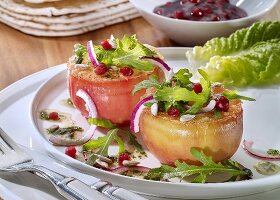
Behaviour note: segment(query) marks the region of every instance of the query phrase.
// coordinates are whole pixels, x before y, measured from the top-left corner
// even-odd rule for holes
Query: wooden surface
[[[69,37],[50,38],[44,37],[36,37],[25,34],[11,28],[1,23],[0,24],[0,90],[1,90],[14,82],[24,77],[33,73],[58,64],[65,63],[72,54],[73,46],[77,42],[85,44],[90,39],[94,40],[97,43],[101,42],[104,38],[108,38],[112,34],[117,37],[121,37],[125,34],[137,34],[139,40],[157,47],[170,46],[180,46],[172,41],[162,32],[155,29],[142,18],[138,18],[128,22],[122,23],[104,28],[96,31],[77,36]],[[280,20],[280,2],[265,18],[267,20]]]

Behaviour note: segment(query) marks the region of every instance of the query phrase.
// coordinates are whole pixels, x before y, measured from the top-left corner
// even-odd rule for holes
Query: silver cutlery
[[[147,199],[140,196],[125,189],[115,186],[108,182],[100,180],[93,184],[89,185],[73,177],[69,177],[56,172],[45,167],[40,165],[36,164],[33,159],[24,149],[19,147],[0,127],[0,171],[5,172],[20,172],[24,171],[35,172],[42,176],[51,182],[55,187],[59,193],[68,199],[83,200],[89,200],[93,199],[100,200],[106,200],[110,199],[115,200],[145,200]]]

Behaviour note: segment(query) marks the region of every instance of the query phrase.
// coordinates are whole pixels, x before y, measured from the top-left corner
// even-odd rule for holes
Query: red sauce
[[[242,9],[234,5],[230,4],[229,0],[177,0],[173,2],[167,2],[166,4],[158,6],[154,9],[154,13],[171,18],[186,20],[199,21],[223,21],[241,18],[247,16],[247,13]]]

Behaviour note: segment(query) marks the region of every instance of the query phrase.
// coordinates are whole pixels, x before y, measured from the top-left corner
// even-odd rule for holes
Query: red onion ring
[[[143,104],[150,102],[156,102],[153,97],[154,96],[150,96],[148,97],[147,97],[141,100],[135,107],[132,112],[131,120],[130,125],[130,130],[134,132],[135,133],[139,132],[139,122],[140,116],[142,112],[145,107],[145,105]]]
[[[266,160],[278,161],[280,160],[280,156],[274,156],[264,155],[254,151],[252,148],[252,147],[254,143],[255,142],[251,141],[243,140],[242,148],[250,155],[259,159]]]
[[[160,58],[150,57],[144,56],[139,59],[142,59],[149,60],[152,64],[157,66],[163,71],[165,76],[166,82],[169,82],[173,76],[174,72],[173,74],[173,69],[165,62]]]
[[[49,141],[53,143],[55,145],[64,146],[68,146],[81,145],[85,143],[92,138],[97,127],[96,125],[91,125],[90,127],[82,137],[77,139],[68,139],[53,135],[50,136]],[[83,99],[85,102],[86,109],[87,109],[89,113],[89,117],[96,118],[97,116],[97,110],[95,105],[91,98],[84,90],[81,89],[77,91],[76,95]]]
[[[94,66],[97,66],[99,63],[96,56],[94,49],[92,40],[91,40],[87,42],[87,49],[89,57],[91,61]]]

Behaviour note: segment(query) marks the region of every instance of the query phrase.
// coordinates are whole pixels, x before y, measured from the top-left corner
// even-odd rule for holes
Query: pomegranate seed
[[[95,67],[94,70],[97,75],[101,75],[105,74],[107,70],[107,66],[103,63],[101,63]]]
[[[222,96],[220,96],[216,98],[216,103],[215,108],[219,110],[220,111],[226,112],[229,108],[229,101],[226,97]]]
[[[57,121],[55,120],[59,120],[59,114],[56,112],[52,112],[51,113],[50,112],[48,116],[49,118],[49,119],[53,120]]]
[[[123,161],[126,160],[130,160],[131,159],[129,154],[127,153],[121,153],[118,158],[118,161],[119,165],[123,166],[121,165],[123,165]]]
[[[175,18],[179,19],[183,19],[184,17],[184,12],[182,11],[175,11]]]
[[[112,49],[112,45],[106,40],[101,43],[102,47],[106,50],[108,50]]]
[[[168,114],[169,115],[174,117],[178,117],[180,115],[180,111],[176,108],[174,107],[170,107],[167,112]]]
[[[200,3],[200,0],[188,0],[192,3]]]
[[[77,157],[76,156],[76,148],[73,146],[68,146],[65,150],[65,154],[73,158]]]
[[[194,83],[192,89],[193,89],[196,94],[197,92],[197,94],[202,92],[203,89],[200,83]]]
[[[202,10],[198,8],[194,8],[191,12],[191,16],[198,17],[202,17],[203,15],[203,11]]]
[[[212,12],[213,12],[211,8],[207,7],[206,6],[203,10],[204,13],[208,14],[212,14]]]
[[[128,67],[123,67],[120,69],[120,73],[121,72],[123,76],[130,76],[134,73],[133,69],[132,69]]]
[[[215,0],[208,0],[207,3],[211,4],[215,4]]]

